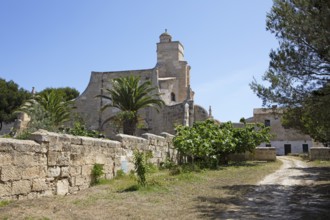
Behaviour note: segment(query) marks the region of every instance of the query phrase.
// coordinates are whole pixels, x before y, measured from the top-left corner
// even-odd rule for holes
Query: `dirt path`
[[[330,205],[329,168],[326,171],[315,168],[309,168],[305,162],[296,159],[292,157],[278,157],[283,163],[280,169],[273,173],[267,176],[255,186],[250,187],[250,192],[246,194],[245,198],[233,204],[234,208],[228,210],[221,215],[221,219],[288,219],[292,220],[297,219],[315,220],[320,219],[330,219]],[[320,176],[321,171],[326,175]],[[242,190],[237,187],[236,190]]]
[[[310,179],[305,179],[303,178],[306,173],[304,169],[308,168],[307,164],[304,162],[296,159],[292,157],[287,157],[281,156],[283,157],[277,157],[278,159],[282,161],[283,165],[282,164],[281,168],[274,173],[267,176],[261,181],[257,184],[260,185],[275,185],[273,184],[285,186],[306,185],[310,185],[314,182],[312,177],[312,175]]]

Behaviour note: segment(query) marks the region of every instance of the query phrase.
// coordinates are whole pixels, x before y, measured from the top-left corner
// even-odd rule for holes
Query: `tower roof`
[[[171,42],[172,38],[170,34],[167,33],[167,29],[165,29],[165,32],[161,34],[159,38],[160,38],[160,42],[162,43],[163,42]]]

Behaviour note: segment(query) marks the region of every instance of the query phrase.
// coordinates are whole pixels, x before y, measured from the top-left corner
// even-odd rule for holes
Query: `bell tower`
[[[157,62],[158,74],[160,83],[160,87],[164,93],[168,93],[169,98],[167,99],[174,104],[173,100],[175,100],[175,103],[180,103],[186,101],[187,97],[191,97],[191,94],[187,95],[187,89],[190,85],[190,67],[184,59],[184,48],[182,44],[178,41],[172,41],[172,37],[165,28],[165,32],[159,36],[159,41],[157,44]]]

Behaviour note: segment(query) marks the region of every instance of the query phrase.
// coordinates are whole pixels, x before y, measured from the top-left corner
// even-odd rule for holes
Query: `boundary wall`
[[[31,135],[30,140],[18,140],[14,139],[0,138],[0,200],[5,199],[30,199],[45,196],[72,194],[89,187],[92,179],[91,172],[95,163],[102,164],[104,169],[104,178],[109,179],[113,178],[118,170],[122,170],[127,173],[134,168],[133,161],[133,152],[135,149],[145,151],[150,151],[154,154],[151,162],[158,164],[165,161],[167,157],[176,159],[176,153],[172,145],[172,140],[174,136],[167,133],[163,133],[159,136],[147,133],[142,135],[143,138],[120,134],[116,136],[116,140],[109,140],[60,134],[39,130]]]
[[[330,148],[328,147],[313,147],[311,148],[310,149],[309,156],[310,160],[330,160]]]

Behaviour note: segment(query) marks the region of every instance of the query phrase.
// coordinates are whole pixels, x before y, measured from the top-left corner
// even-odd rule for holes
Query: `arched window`
[[[174,102],[176,101],[175,95],[172,91],[171,96],[171,101],[175,101]]]

